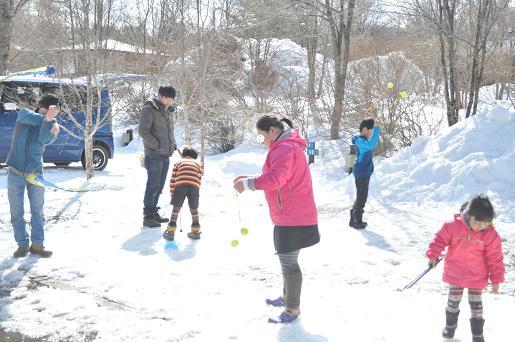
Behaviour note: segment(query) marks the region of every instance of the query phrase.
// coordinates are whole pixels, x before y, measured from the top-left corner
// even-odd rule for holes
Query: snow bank
[[[383,197],[391,201],[404,202],[419,202],[426,200],[453,202],[460,203],[473,194],[481,192],[490,195],[501,213],[515,206],[515,180],[514,176],[515,166],[515,109],[506,109],[500,105],[481,112],[475,117],[464,120],[433,137],[418,137],[410,147],[405,149],[391,158],[385,160],[377,166],[375,175],[372,179],[371,189],[375,189]]]

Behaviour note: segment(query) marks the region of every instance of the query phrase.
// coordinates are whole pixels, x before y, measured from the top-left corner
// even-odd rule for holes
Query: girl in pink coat
[[[284,118],[280,120],[275,116],[263,115],[256,124],[258,134],[264,138],[264,142],[270,147],[261,175],[256,177],[238,176],[234,181],[234,188],[240,193],[246,190],[263,190],[269,207],[270,216],[274,226],[274,245],[280,260],[283,276],[283,295],[276,299],[267,299],[266,304],[286,307],[278,319],[269,319],[273,323],[288,323],[296,319],[300,313],[300,298],[302,282],[302,273],[298,263],[298,257],[300,249],[319,243],[320,238],[318,229],[317,210],[314,199],[311,176],[304,151],[307,145],[306,140],[300,136],[298,130],[292,129],[292,124],[290,120]],[[288,125],[287,130],[282,124]]]
[[[460,214],[455,216],[454,220],[443,224],[442,228],[437,232],[425,255],[430,259],[429,263],[434,267],[444,248],[448,247],[445,259],[443,281],[450,285],[446,314],[446,326],[443,330],[442,335],[445,339],[452,339],[456,330],[459,312],[459,305],[463,295],[464,288],[468,288],[468,297],[472,315],[470,321],[473,338],[473,342],[484,342],[483,331],[484,322],[481,296],[490,279],[494,293],[498,293],[500,283],[504,281],[504,266],[501,239],[491,222],[494,217],[494,209],[487,196],[477,195],[462,206]]]

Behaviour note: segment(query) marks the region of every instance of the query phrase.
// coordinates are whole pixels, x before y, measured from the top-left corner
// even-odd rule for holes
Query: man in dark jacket
[[[350,213],[350,217],[349,226],[358,229],[362,229],[366,227],[367,223],[362,221],[365,206],[368,196],[368,191],[370,178],[374,170],[373,157],[373,151],[379,142],[380,128],[377,121],[376,123],[372,118],[363,120],[360,124],[360,134],[353,137],[351,142],[355,145],[357,154],[355,164],[353,168],[353,172],[355,180],[356,190],[356,199]]]
[[[143,225],[149,227],[159,227],[161,223],[168,222],[168,219],[161,217],[158,212],[157,204],[165,183],[169,167],[169,159],[175,150],[176,146],[173,131],[173,123],[170,109],[176,95],[175,89],[169,85],[162,85],[158,91],[158,96],[146,101],[140,114],[139,133],[143,140],[145,156],[144,164],[147,171],[148,176],[144,198],[144,216]]]
[[[15,240],[19,247],[13,255],[17,258],[26,256],[29,252],[44,257],[50,257],[53,253],[44,248],[44,227],[45,221],[43,209],[45,188],[28,182],[27,177],[31,175],[43,175],[42,156],[46,146],[54,141],[59,132],[59,127],[55,118],[59,113],[59,98],[54,95],[44,95],[38,103],[38,109],[34,112],[24,108],[19,111],[17,118],[10,151],[7,157],[6,163],[9,167],[7,180],[8,184],[8,197],[10,206],[11,222],[13,227]],[[31,232],[30,237],[26,230],[26,224],[24,218],[24,198],[25,188],[27,191],[31,213]]]

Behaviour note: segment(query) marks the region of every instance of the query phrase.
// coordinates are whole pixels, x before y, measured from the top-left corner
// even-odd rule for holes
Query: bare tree
[[[107,55],[106,41],[113,23],[116,19],[113,7],[117,0],[68,0],[61,4],[69,29],[69,36],[67,40],[71,43],[76,69],[76,72],[81,71],[85,74],[80,82],[76,83],[72,81],[72,91],[75,97],[82,100],[76,102],[85,116],[85,122],[80,122],[73,114],[73,108],[64,98],[64,105],[69,118],[81,132],[85,145],[85,154],[86,176],[88,180],[94,176],[93,161],[93,134],[111,118],[111,112],[101,113],[109,103],[104,103],[106,87],[106,79],[102,76]],[[64,71],[60,70],[61,78]]]
[[[440,64],[443,77],[444,87],[444,96],[447,107],[447,117],[448,125],[451,126],[458,122],[459,102],[458,74],[457,61],[457,28],[456,26],[457,14],[460,10],[462,5],[460,0],[414,0],[404,5],[405,13],[411,16],[421,17],[428,21],[433,27],[438,39],[440,54]]]
[[[299,2],[301,6],[311,8],[317,11],[321,18],[328,23],[331,38],[332,54],[334,62],[334,103],[331,115],[331,120],[330,135],[331,139],[339,139],[340,123],[344,107],[345,88],[345,84],[347,76],[347,68],[349,60],[352,27],[355,4],[355,0],[327,0],[321,1],[315,0],[313,1],[303,0]]]
[[[466,117],[476,114],[479,97],[479,90],[482,84],[486,62],[489,54],[498,46],[498,42],[494,42],[490,41],[490,46],[488,46],[491,31],[500,15],[506,11],[510,3],[509,0],[498,1],[492,0],[479,0],[477,4],[473,2],[469,5],[472,7],[471,11],[476,13],[472,16],[475,25],[474,32],[474,37],[473,41],[469,42],[472,52],[468,96],[466,111]]]
[[[15,17],[21,10],[30,0],[2,0],[0,3],[0,76],[6,73],[8,65],[9,54],[12,36],[13,22]]]

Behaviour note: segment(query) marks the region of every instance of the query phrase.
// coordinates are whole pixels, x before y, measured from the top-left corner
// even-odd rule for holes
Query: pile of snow
[[[379,192],[382,197],[390,201],[401,202],[420,202],[426,200],[440,201],[460,203],[475,193],[485,193],[491,196],[500,212],[508,214],[515,205],[515,186],[514,182],[515,160],[515,108],[507,109],[501,106],[495,106],[480,112],[477,116],[461,121],[433,137],[420,137],[415,140],[410,148],[406,148],[394,156],[379,163],[371,184],[372,191]]]

